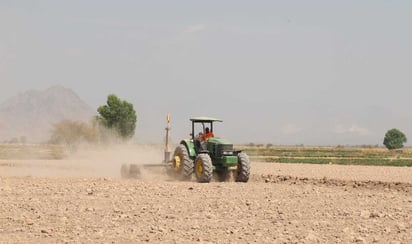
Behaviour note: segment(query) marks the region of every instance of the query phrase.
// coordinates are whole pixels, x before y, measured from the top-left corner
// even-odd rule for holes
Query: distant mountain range
[[[60,86],[55,86],[43,91],[31,90],[13,97],[0,104],[0,142],[13,140],[24,137],[29,142],[43,142],[49,140],[53,124],[65,119],[86,121],[90,120],[92,116],[96,114],[95,109],[92,109],[89,105],[82,101],[76,93],[70,89]]]

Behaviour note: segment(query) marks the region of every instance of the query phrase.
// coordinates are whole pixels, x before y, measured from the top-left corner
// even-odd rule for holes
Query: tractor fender
[[[186,149],[187,148],[189,155],[189,157],[193,158],[196,157],[195,147],[193,141],[188,139],[186,140],[182,140],[180,143],[180,144],[185,145]]]

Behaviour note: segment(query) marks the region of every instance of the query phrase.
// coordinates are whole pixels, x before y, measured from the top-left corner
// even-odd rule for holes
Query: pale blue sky
[[[143,142],[157,142],[162,139],[165,113],[172,113],[174,139],[186,137],[190,127],[188,117],[206,115],[223,118],[226,122],[217,128],[217,134],[238,143],[309,144],[317,145],[356,144],[382,144],[384,133],[395,126],[412,138],[411,90],[412,36],[412,2],[408,1],[156,1],[14,1],[0,0],[0,102],[15,94],[31,89],[44,89],[52,85],[59,84],[72,89],[93,108],[105,102],[107,94],[113,93],[133,103],[138,113],[137,139]]]

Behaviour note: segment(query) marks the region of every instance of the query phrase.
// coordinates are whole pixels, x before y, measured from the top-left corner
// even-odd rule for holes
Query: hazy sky
[[[230,139],[236,143],[308,144],[319,145],[356,144],[382,144],[384,133],[391,128],[398,128],[412,139],[411,89],[412,85],[412,1],[358,1],[152,1],[16,1],[0,0],[0,102],[14,95],[30,89],[45,89],[57,83],[73,90],[93,108],[104,103],[109,92],[133,103],[138,114],[137,139],[143,142],[158,142],[162,140],[166,112],[173,114],[173,140],[186,137],[190,130],[189,117],[203,115],[222,118],[225,122],[216,127],[216,135]]]

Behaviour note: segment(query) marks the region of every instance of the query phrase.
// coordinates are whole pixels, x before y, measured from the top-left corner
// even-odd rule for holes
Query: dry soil
[[[120,166],[106,167],[103,174],[84,163],[73,167],[73,161],[2,161],[0,169],[0,243],[139,243],[143,242],[158,243],[356,243],[412,243],[412,168],[321,165],[252,163],[252,175],[249,183],[217,182],[205,183],[171,181],[158,172],[147,172],[142,180],[119,179]]]

